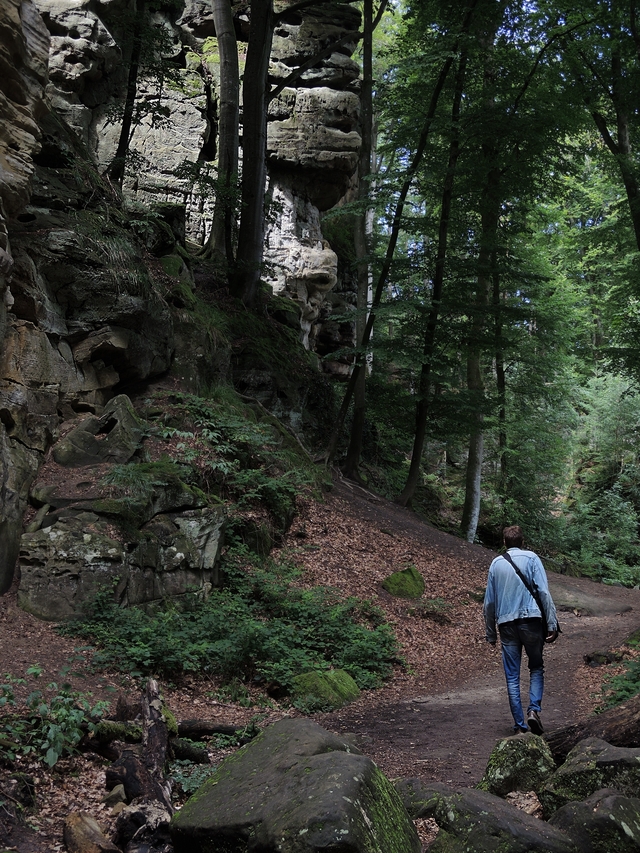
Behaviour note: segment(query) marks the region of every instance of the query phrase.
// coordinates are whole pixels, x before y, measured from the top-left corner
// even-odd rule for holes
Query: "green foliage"
[[[20,754],[42,762],[50,767],[54,766],[63,754],[73,752],[86,732],[94,731],[100,719],[108,708],[108,703],[103,701],[91,704],[90,695],[74,691],[65,686],[59,687],[54,681],[47,685],[45,690],[33,689],[23,702],[17,700],[15,690],[27,683],[26,679],[17,679],[6,673],[4,683],[0,685],[0,760],[13,762]],[[37,664],[27,670],[27,676],[39,678],[43,671]]]
[[[117,464],[112,465],[100,481],[103,486],[110,486],[118,493],[130,499],[131,503],[140,503],[145,504],[150,500],[157,489],[170,486],[177,487],[181,485],[181,476],[184,472],[177,463],[166,458],[157,462]]]
[[[230,681],[239,678],[264,682],[274,688],[289,690],[296,675],[309,670],[345,669],[361,688],[377,687],[388,677],[397,654],[397,645],[391,629],[383,621],[381,612],[368,602],[345,596],[330,588],[300,589],[292,584],[294,573],[290,566],[269,561],[256,565],[247,565],[246,552],[239,549],[227,554],[222,569],[228,585],[223,589],[214,589],[206,602],[195,599],[189,609],[180,611],[168,605],[158,612],[150,614],[136,608],[121,609],[113,601],[109,591],[105,590],[96,598],[91,612],[83,621],[70,624],[59,630],[84,637],[98,647],[94,659],[95,665],[114,667],[136,674],[153,673],[167,677],[187,672],[210,674]]]
[[[625,662],[623,672],[605,679],[603,686],[603,694],[604,700],[600,711],[618,704],[637,695],[640,691],[640,660],[635,659],[630,661]]]
[[[185,797],[189,797],[197,791],[217,769],[216,765],[208,764],[195,764],[188,760],[179,759],[169,762],[169,768],[167,776],[174,784],[178,792]]]
[[[278,530],[285,531],[294,515],[296,495],[304,489],[318,488],[324,480],[324,472],[312,463],[295,440],[274,417],[264,410],[247,405],[231,390],[220,387],[214,391],[209,399],[181,393],[156,396],[150,403],[153,407],[150,419],[154,424],[155,434],[169,443],[176,471],[185,465],[203,489],[235,502],[238,509],[243,510],[255,505],[262,505],[269,511]]]

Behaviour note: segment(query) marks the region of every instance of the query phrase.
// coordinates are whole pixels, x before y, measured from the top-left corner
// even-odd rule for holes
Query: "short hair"
[[[503,529],[503,537],[506,548],[515,547],[522,547],[524,539],[523,531],[519,525],[513,525]]]

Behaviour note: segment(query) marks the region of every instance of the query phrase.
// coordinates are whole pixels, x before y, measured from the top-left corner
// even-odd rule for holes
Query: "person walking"
[[[553,642],[557,637],[559,629],[555,606],[549,592],[547,577],[540,558],[532,551],[523,549],[524,536],[521,528],[516,525],[504,528],[503,536],[507,554],[496,557],[490,566],[483,608],[487,641],[494,647],[497,640],[496,624],[501,639],[502,659],[506,680],[509,703],[514,722],[514,733],[530,731],[539,735],[545,731],[540,717],[544,686],[543,648],[545,642]],[[526,723],[524,717],[520,691],[520,672],[523,647],[527,656],[530,675],[529,698]]]

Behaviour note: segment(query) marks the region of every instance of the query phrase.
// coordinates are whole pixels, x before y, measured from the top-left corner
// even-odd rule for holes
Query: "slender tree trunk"
[[[132,128],[142,45],[142,33],[144,18],[146,11],[146,0],[137,0],[133,29],[133,38],[129,66],[126,95],[119,138],[116,152],[108,170],[108,175],[111,180],[121,186],[124,179],[125,163],[132,135]]]
[[[372,170],[373,108],[372,94],[373,90],[373,69],[372,52],[373,30],[373,0],[363,0],[363,73],[361,91],[361,122],[362,142],[360,151],[358,175],[359,183],[359,198],[364,206],[356,218],[354,239],[357,262],[357,276],[358,284],[357,297],[356,342],[363,339],[369,303],[370,279],[370,241],[368,232],[369,204],[371,190],[370,181]],[[359,371],[354,393],[354,408],[350,440],[343,472],[345,476],[358,482],[363,483],[358,470],[362,451],[366,406],[366,369]]]
[[[500,290],[500,279],[497,271],[493,278],[493,303],[495,315],[495,346],[496,380],[498,400],[498,424],[499,458],[500,472],[498,486],[498,494],[504,501],[508,472],[506,414],[506,381],[504,359],[504,349],[502,311],[502,296]]]
[[[440,309],[444,286],[444,276],[450,215],[455,174],[460,150],[459,125],[460,112],[468,55],[465,49],[461,55],[457,73],[451,117],[452,134],[450,144],[447,168],[443,186],[438,238],[438,245],[431,298],[431,305],[425,329],[421,369],[416,410],[414,440],[411,461],[406,483],[402,492],[395,501],[404,507],[411,502],[418,484],[427,425],[431,379],[431,371]]]
[[[399,194],[386,253],[376,285],[371,307],[360,346],[360,352],[353,370],[327,447],[326,462],[330,465],[335,455],[340,435],[358,379],[360,371],[364,369],[364,353],[369,342],[376,316],[388,278],[401,228],[404,206],[415,175],[421,163],[430,133],[440,95],[458,50],[459,39],[457,39],[447,59],[443,65],[433,91],[417,147]],[[474,10],[480,0],[471,0],[465,10],[465,15],[461,29],[461,35],[467,34],[470,26]]]
[[[232,284],[233,293],[241,297],[246,306],[253,306],[256,300],[263,256],[265,227],[264,206],[267,172],[266,163],[267,109],[269,98],[268,72],[274,24],[273,0],[251,0],[251,26],[245,67],[243,91],[243,118],[242,149],[243,153],[241,209],[236,270]]]
[[[218,144],[218,187],[211,230],[205,249],[205,254],[225,259],[229,265],[233,265],[233,228],[235,216],[235,191],[238,169],[239,129],[239,93],[240,89],[238,51],[230,0],[213,0],[213,15],[220,58],[220,82]]]
[[[490,133],[482,143],[482,157],[486,177],[480,204],[481,231],[478,258],[478,273],[473,315],[469,336],[469,349],[467,359],[467,384],[474,410],[470,435],[464,503],[461,522],[461,531],[468,542],[474,542],[480,513],[481,493],[481,480],[484,444],[483,439],[484,417],[484,384],[482,370],[483,337],[486,325],[486,315],[493,288],[500,206],[501,176],[498,161],[499,152],[494,123],[490,122]],[[493,88],[496,71],[493,62],[494,43],[497,31],[503,17],[505,2],[501,0],[489,14],[485,31],[480,37],[480,42],[484,44],[486,58],[484,74],[484,98],[487,116],[495,112],[496,107],[493,95]]]

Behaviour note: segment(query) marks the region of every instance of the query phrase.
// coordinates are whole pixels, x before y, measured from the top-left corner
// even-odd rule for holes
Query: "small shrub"
[[[44,691],[34,689],[23,703],[16,700],[15,686],[27,684],[26,679],[17,679],[6,673],[4,684],[0,684],[0,759],[14,761],[20,754],[45,763],[50,767],[54,766],[63,754],[73,752],[85,733],[93,731],[108,707],[108,702],[101,701],[92,705],[88,694],[72,691],[65,687],[60,688],[53,682],[47,685]],[[36,665],[27,669],[27,675],[38,678],[43,670]]]

